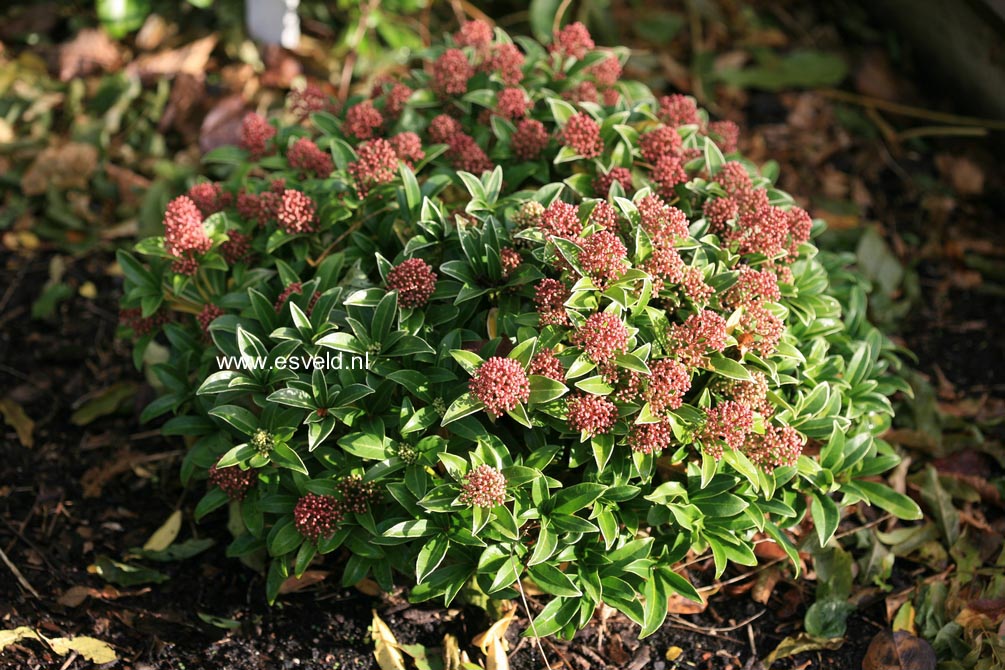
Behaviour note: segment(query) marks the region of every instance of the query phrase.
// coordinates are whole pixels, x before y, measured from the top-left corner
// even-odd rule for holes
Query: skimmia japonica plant
[[[297,92],[281,118],[246,117],[241,146],[216,150],[205,158],[215,182],[198,183],[166,208],[164,237],[147,239],[119,258],[127,279],[123,327],[137,338],[137,362],[155,337],[168,347],[169,360],[152,366],[163,391],[143,418],[172,414],[163,430],[191,443],[181,476],[206,488],[197,518],[229,505],[235,536],[227,552],[249,562],[268,558],[267,595],[272,601],[283,581],[330,553],[348,585],[370,576],[386,589],[406,583],[414,600],[453,599],[464,589],[510,599],[527,580],[550,598],[528,633],[572,635],[605,602],[651,633],[664,621],[670,596],[699,597],[679,563],[707,551],[719,575],[732,563],[754,566],[758,542],[774,542],[798,564],[797,550],[832,538],[843,507],[862,500],[908,518],[919,514],[913,502],[876,481],[899,460],[879,435],[890,425],[890,394],[905,387],[893,373],[893,348],[864,318],[866,285],[837,257],[819,253],[810,240],[822,226],[773,185],[775,165],[755,166],[737,153],[737,127],[712,121],[685,96],[654,97],[641,83],[620,80],[624,52],[596,48],[580,23],[564,28],[547,48],[474,22],[419,58],[420,68],[338,108],[310,89]],[[800,534],[808,515],[816,532]]]

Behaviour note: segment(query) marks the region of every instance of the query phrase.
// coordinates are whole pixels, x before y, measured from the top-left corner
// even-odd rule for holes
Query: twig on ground
[[[27,580],[13,562],[11,562],[6,553],[0,548],[0,558],[12,572],[19,583],[25,590],[29,592],[37,599],[41,599],[41,596]]]
[[[973,126],[985,128],[989,130],[1005,130],[1005,121],[989,119],[938,112],[850,92],[834,89],[822,89],[818,92],[825,97],[861,106],[883,110],[898,115],[929,120],[942,123],[960,126]]]

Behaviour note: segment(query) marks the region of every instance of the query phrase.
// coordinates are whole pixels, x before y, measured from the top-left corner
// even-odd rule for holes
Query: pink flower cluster
[[[434,292],[436,287],[437,276],[431,267],[423,259],[413,258],[404,261],[390,270],[387,275],[386,282],[388,289],[398,291],[398,301],[401,306],[408,308],[416,308],[425,305]]]
[[[774,405],[767,399],[768,386],[766,376],[761,372],[754,370],[751,374],[752,379],[749,381],[729,380],[724,389],[724,394],[732,400],[765,417],[771,416],[774,412]]]
[[[329,154],[323,151],[309,138],[301,137],[291,146],[287,153],[287,159],[291,167],[306,173],[311,173],[320,178],[328,177],[334,169],[332,158]]]
[[[655,164],[661,159],[667,156],[680,156],[682,147],[682,139],[676,129],[668,126],[660,126],[640,136],[639,146],[643,159],[651,164]]]
[[[686,214],[679,209],[668,205],[657,195],[647,195],[637,203],[642,227],[653,241],[654,246],[665,246],[672,247],[675,241],[680,238],[686,238],[689,233],[689,222]]]
[[[459,499],[461,503],[474,507],[487,508],[495,507],[504,503],[506,494],[506,478],[500,471],[491,466],[483,464],[476,467],[467,473],[462,484]]]
[[[425,156],[421,140],[417,134],[413,132],[407,131],[392,136],[389,141],[393,148],[399,160],[406,164],[411,170],[415,164],[422,160]]]
[[[461,48],[465,46],[479,48],[487,47],[493,41],[493,31],[491,26],[484,21],[477,20],[464,23],[461,27],[454,35],[454,40]]]
[[[346,133],[360,140],[368,140],[375,136],[377,130],[383,126],[384,121],[383,117],[370,100],[365,100],[351,107],[347,110],[343,128]]]
[[[560,361],[555,355],[553,349],[545,348],[536,353],[532,359],[528,371],[530,375],[538,375],[559,381],[563,381],[565,377],[565,371]]]
[[[537,309],[541,326],[553,325],[564,326],[570,323],[564,304],[570,298],[570,293],[564,284],[558,280],[550,278],[545,278],[540,281],[537,286],[534,299]]]
[[[627,268],[626,264],[627,250],[624,244],[618,236],[609,230],[601,230],[590,235],[583,240],[578,258],[581,268],[603,289],[610,281],[615,281],[625,274]]]
[[[581,393],[577,392],[570,397],[567,402],[568,413],[567,418],[569,427],[574,431],[584,433],[589,436],[593,436],[609,432],[617,421],[618,415],[617,407],[603,396]]]
[[[244,470],[236,466],[221,468],[214,465],[209,468],[209,484],[222,490],[230,500],[237,501],[243,500],[246,494],[254,485],[257,480],[257,471],[253,469]]]
[[[753,429],[753,414],[749,408],[732,401],[725,401],[712,408],[705,410],[706,418],[705,425],[699,437],[705,451],[711,455],[717,460],[721,458],[723,453],[723,444],[734,450],[743,448],[745,441]]]
[[[473,138],[464,132],[460,123],[455,119],[442,113],[431,121],[427,131],[431,140],[436,143],[448,144],[446,155],[455,169],[480,174],[493,168],[493,163]]]
[[[511,87],[501,90],[496,97],[496,102],[495,113],[505,118],[513,120],[523,118],[527,113],[530,106],[530,102],[522,88]]]
[[[707,360],[707,352],[712,351],[722,352],[725,348],[727,335],[725,319],[721,315],[706,309],[689,316],[683,324],[675,324],[670,327],[669,337],[672,342],[675,356],[688,367],[697,367],[703,365]]]
[[[202,214],[194,201],[186,196],[179,196],[171,201],[166,209],[163,221],[165,232],[165,249],[169,254],[180,258],[203,253],[211,248],[212,242],[206,233],[202,224],[203,218]]]
[[[579,60],[585,57],[588,52],[594,49],[595,45],[589,31],[583,23],[577,21],[569,24],[554,34],[550,50],[554,53],[564,57],[572,57]]]
[[[293,234],[315,232],[317,229],[316,206],[313,200],[303,192],[293,189],[286,189],[282,195],[276,215],[279,226],[288,233]]]
[[[626,194],[630,195],[633,191],[632,175],[629,169],[622,167],[615,167],[605,174],[598,174],[594,179],[592,184],[595,194],[599,197],[605,197],[609,194],[610,188],[614,182],[618,182]]]
[[[469,81],[476,72],[461,49],[447,49],[432,65],[432,88],[442,97],[461,95],[467,91]]]
[[[497,74],[503,83],[508,86],[517,86],[523,79],[523,68],[525,60],[524,56],[514,44],[508,43],[503,43],[493,47],[491,55],[483,61],[479,69],[485,72]]]
[[[520,363],[515,359],[499,357],[491,357],[479,366],[469,382],[469,389],[473,396],[485,405],[486,411],[494,418],[514,409],[521,403],[527,402],[530,394],[530,387],[527,375]]]
[[[204,333],[208,334],[210,325],[216,318],[225,314],[224,309],[212,304],[205,304],[198,315],[196,315],[196,319]]]
[[[751,461],[769,472],[780,466],[795,466],[805,443],[805,438],[793,428],[788,426],[778,427],[771,425],[766,425],[764,435],[752,434],[748,436],[744,449],[746,454]]]
[[[607,231],[616,232],[619,228],[619,215],[617,210],[606,201],[602,200],[596,203],[588,218],[588,224],[599,226],[602,229]]]
[[[265,118],[255,113],[248,113],[242,120],[239,142],[240,147],[248,151],[253,160],[260,158],[269,152],[268,142],[276,136],[276,128],[269,124]]]
[[[627,351],[629,336],[628,329],[618,316],[609,312],[598,312],[590,315],[582,326],[576,330],[570,338],[573,344],[580,347],[592,361],[598,364],[602,364],[612,360],[618,355]]]
[[[246,258],[250,253],[252,237],[235,230],[228,230],[227,235],[228,239],[221,244],[219,250],[224,259],[228,264],[232,265]]]
[[[659,107],[657,115],[663,123],[675,128],[682,125],[700,124],[700,119],[694,99],[680,94],[675,94],[661,97],[658,102]]]
[[[563,144],[569,147],[578,155],[585,158],[593,158],[600,155],[603,149],[603,144],[600,134],[600,127],[594,119],[585,113],[578,113],[569,118],[561,132],[561,137]]]
[[[209,182],[202,182],[192,186],[186,194],[192,200],[203,215],[207,217],[213,214],[221,211],[230,206],[232,199],[231,194],[222,190],[220,184]]]
[[[378,138],[361,143],[356,149],[357,160],[349,164],[348,170],[356,182],[356,187],[359,197],[364,197],[376,186],[393,181],[397,173],[399,156],[391,142],[382,138]]]
[[[298,532],[306,538],[313,541],[329,537],[333,534],[338,524],[344,519],[345,511],[337,497],[308,493],[299,499],[293,511],[294,525]]]
[[[628,442],[633,451],[645,454],[659,454],[670,445],[673,438],[672,430],[667,420],[656,423],[633,425],[628,434]]]
[[[500,250],[500,260],[502,271],[502,277],[506,280],[523,262],[521,255],[517,250],[511,247],[505,247]]]
[[[582,225],[580,221],[577,206],[556,199],[545,209],[541,217],[540,227],[546,237],[560,237],[572,240],[577,239],[582,232]]]
[[[148,317],[142,317],[142,308],[130,308],[128,309],[121,309],[119,315],[119,323],[127,328],[131,329],[136,337],[142,337],[153,333],[161,326],[170,321],[170,314],[166,312],[157,312]]]
[[[682,404],[683,396],[690,390],[691,384],[690,372],[686,366],[678,361],[670,359],[662,359],[651,364],[649,381],[643,395],[654,414],[660,414],[666,411],[679,408]]]
[[[514,155],[523,160],[530,160],[536,158],[548,145],[550,137],[542,122],[534,119],[524,119],[518,123],[516,129],[511,138],[510,145]]]

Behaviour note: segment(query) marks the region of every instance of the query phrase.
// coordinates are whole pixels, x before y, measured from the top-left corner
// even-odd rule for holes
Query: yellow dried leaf
[[[29,627],[23,626],[12,630],[0,631],[0,652],[10,645],[25,639],[31,639],[43,641],[57,653],[64,656],[73,651],[79,654],[87,660],[96,664],[104,664],[117,660],[117,655],[109,645],[95,638],[86,636],[80,636],[72,638],[48,638],[39,634]]]
[[[72,651],[76,652],[92,663],[103,664],[117,660],[117,655],[109,645],[95,638],[86,636],[79,636],[72,638],[58,638],[48,639],[49,645],[58,653],[65,655]]]
[[[143,549],[149,551],[162,551],[168,548],[174,541],[177,537],[180,531],[182,522],[182,514],[180,510],[177,510],[172,513],[164,524],[150,536]]]
[[[392,632],[386,623],[382,621],[375,610],[373,610],[373,621],[371,629],[371,634],[375,644],[374,655],[381,670],[405,670],[404,658],[399,649],[398,643]]]
[[[671,646],[667,651],[665,655],[666,660],[670,661],[674,661],[682,655],[683,649],[679,647],[675,646]]]
[[[515,615],[515,610],[511,610],[496,622],[485,632],[475,637],[474,642],[486,657],[486,670],[509,670],[507,654],[508,644],[505,639],[506,632]]]
[[[443,645],[443,650],[444,670],[460,670],[462,666],[461,663],[459,643],[455,636],[448,634],[444,636]]]
[[[907,601],[900,607],[892,624],[893,631],[904,631],[915,635],[915,611],[911,602]]]
[[[19,440],[24,447],[31,448],[33,445],[33,432],[35,424],[33,420],[27,415],[23,407],[19,404],[8,398],[2,398],[0,401],[0,414],[2,414],[6,423],[14,428]]]

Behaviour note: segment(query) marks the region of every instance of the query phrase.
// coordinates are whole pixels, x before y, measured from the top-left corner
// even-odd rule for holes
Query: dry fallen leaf
[[[909,633],[902,631],[882,631],[874,637],[863,660],[862,665],[863,670],[935,670],[937,662],[936,654],[928,642]]]
[[[399,644],[387,624],[381,620],[376,611],[373,609],[373,621],[371,629],[371,634],[375,644],[374,655],[381,670],[405,670],[404,658],[399,649]]]
[[[808,651],[825,650],[838,650],[844,642],[844,638],[818,638],[805,633],[800,633],[799,635],[787,637],[764,659],[763,665],[766,670],[771,670],[772,664],[777,660]]]
[[[478,646],[486,658],[486,670],[510,670],[507,656],[508,644],[505,639],[506,632],[515,615],[515,610],[510,610],[500,620],[496,622],[487,630],[474,638],[473,643]]]
[[[443,652],[444,670],[461,670],[461,662],[459,644],[457,638],[452,635],[448,634],[444,636],[443,645]]]
[[[76,37],[60,46],[59,60],[60,79],[65,82],[75,78],[94,74],[101,71],[108,72],[116,71],[121,67],[122,59],[115,42],[111,40],[103,30],[87,28],[77,33]]]
[[[935,164],[941,174],[951,185],[956,192],[961,195],[979,195],[984,191],[985,175],[982,168],[969,158],[960,156],[954,156],[947,154],[940,154],[935,157]]]
[[[306,570],[299,579],[294,574],[289,577],[280,585],[279,594],[286,594],[295,592],[303,589],[320,582],[327,578],[331,572],[320,570]]]
[[[71,652],[75,652],[86,660],[99,665],[116,661],[118,657],[112,648],[107,644],[95,638],[86,636],[79,636],[72,638],[49,638],[41,635],[31,628],[23,626],[12,630],[0,631],[0,651],[11,645],[25,639],[32,639],[44,642],[55,652],[64,656]]]
[[[130,64],[127,68],[128,74],[147,79],[162,77],[170,77],[181,73],[185,73],[197,76],[205,76],[206,65],[213,50],[217,44],[218,38],[217,34],[213,34],[197,40],[179,48],[160,51],[156,53],[142,55]]]
[[[166,549],[173,543],[180,531],[182,522],[182,514],[180,510],[175,510],[161,527],[152,534],[143,547],[144,550],[153,551],[161,551]]]
[[[708,604],[705,602],[698,603],[694,601],[677,594],[672,594],[668,600],[668,612],[674,614],[694,614],[703,612]]]

